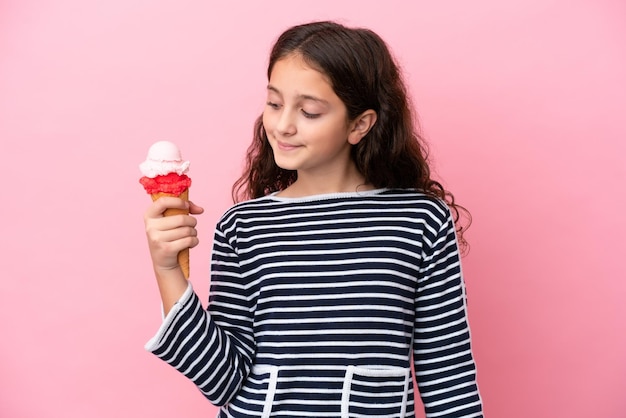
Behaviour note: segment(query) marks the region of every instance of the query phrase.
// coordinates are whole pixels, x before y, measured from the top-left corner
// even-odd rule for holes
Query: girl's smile
[[[300,146],[296,144],[291,144],[281,141],[276,141],[276,144],[278,148],[282,151],[291,151],[299,149],[302,146]]]

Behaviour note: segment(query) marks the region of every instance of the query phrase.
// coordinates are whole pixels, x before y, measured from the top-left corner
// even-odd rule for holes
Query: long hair
[[[372,30],[361,28],[349,28],[334,22],[315,22],[291,27],[278,38],[271,51],[267,73],[268,81],[276,61],[293,54],[302,57],[307,64],[327,76],[335,93],[347,107],[348,120],[352,120],[368,109],[375,110],[378,119],[364,138],[357,144],[353,146],[351,152],[357,168],[364,177],[366,182],[377,188],[415,188],[430,196],[441,199],[447,203],[452,212],[462,250],[467,250],[467,243],[463,237],[463,233],[471,222],[471,216],[467,210],[456,203],[453,194],[444,188],[441,183],[431,178],[426,143],[420,135],[404,81],[398,66],[384,41]],[[263,196],[286,188],[297,179],[297,171],[281,169],[276,163],[260,115],[255,122],[253,140],[247,152],[245,170],[233,186],[232,193],[234,202]],[[459,221],[464,214],[465,226]]]

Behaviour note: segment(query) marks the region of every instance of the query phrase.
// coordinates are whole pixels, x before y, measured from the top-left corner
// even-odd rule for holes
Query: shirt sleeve
[[[445,208],[446,219],[441,222],[441,226],[425,233],[419,284],[416,299],[416,321],[414,329],[414,362],[416,379],[427,417],[447,418],[476,417],[483,417],[481,400],[476,379],[476,368],[471,348],[470,330],[468,326],[465,290],[455,229],[449,209]]]
[[[211,402],[218,406],[225,405],[236,395],[250,371],[254,349],[251,311],[246,287],[242,281],[236,252],[224,234],[219,229],[215,232],[211,269],[211,286],[208,310],[204,309],[198,297],[189,286],[186,292],[170,311],[156,335],[146,345],[146,349],[169,364],[190,379]]]

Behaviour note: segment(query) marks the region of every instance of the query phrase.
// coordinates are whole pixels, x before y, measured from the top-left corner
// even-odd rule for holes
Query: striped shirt
[[[209,304],[206,311],[190,286],[167,316],[156,335],[146,344],[146,348],[191,379],[211,402],[221,407],[217,417],[415,417],[412,365],[428,418],[482,417],[482,404],[478,390],[466,311],[466,299],[456,235],[450,212],[445,203],[412,190],[381,189],[365,192],[322,195],[303,198],[283,198],[272,195],[237,204],[224,214],[216,226],[213,248]]]

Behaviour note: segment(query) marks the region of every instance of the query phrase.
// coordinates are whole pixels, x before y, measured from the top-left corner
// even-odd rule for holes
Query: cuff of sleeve
[[[165,334],[172,324],[181,310],[190,300],[193,294],[193,289],[190,281],[187,288],[183,294],[170,310],[167,316],[164,317],[161,325],[155,335],[145,344],[144,348],[148,351],[153,351],[159,348]],[[161,311],[163,314],[163,308],[161,305]]]

